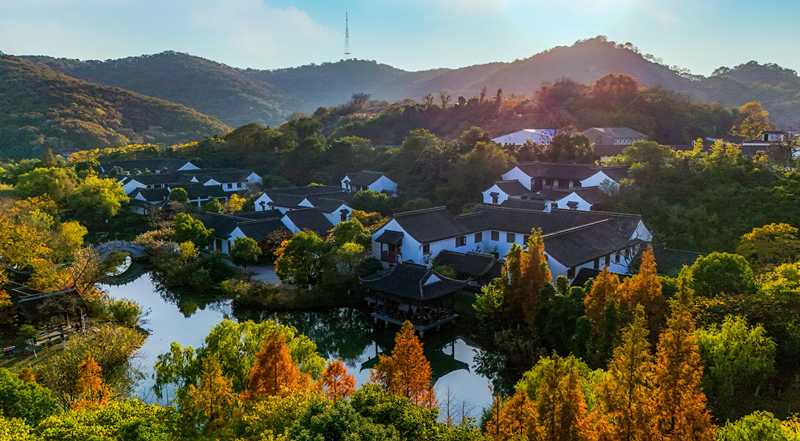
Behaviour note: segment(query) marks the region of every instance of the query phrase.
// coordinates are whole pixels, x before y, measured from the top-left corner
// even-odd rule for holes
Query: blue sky
[[[706,76],[719,66],[732,66],[752,60],[773,62],[792,69],[800,69],[796,30],[800,15],[800,0],[409,0],[393,1],[377,0],[303,1],[273,0],[0,0],[0,51],[11,54],[38,54],[81,59],[108,59],[173,50],[190,53],[238,67],[268,69],[339,60],[343,57],[344,13],[349,11],[352,57],[374,60],[408,70],[454,67],[524,58],[558,45],[567,46],[580,39],[603,35],[619,43],[631,42],[643,52],[661,57],[667,64],[683,66]]]

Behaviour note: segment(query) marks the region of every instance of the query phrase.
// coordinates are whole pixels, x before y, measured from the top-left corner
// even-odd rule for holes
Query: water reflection
[[[355,377],[359,385],[369,381],[369,370],[377,361],[377,355],[390,353],[394,346],[394,336],[400,327],[392,325],[375,324],[368,312],[353,308],[300,312],[266,312],[232,305],[230,301],[217,299],[207,293],[168,289],[148,272],[125,285],[107,285],[103,286],[112,296],[133,299],[150,312],[148,325],[151,335],[137,354],[139,364],[149,378],[137,387],[138,396],[151,403],[155,400],[151,392],[153,365],[158,355],[167,352],[171,342],[176,341],[182,345],[197,347],[202,344],[210,329],[224,318],[260,321],[271,319],[293,327],[314,341],[320,354],[330,360],[341,359]],[[428,332],[422,341],[425,355],[430,361],[437,394],[443,395],[448,387],[455,396],[454,402],[465,402],[478,410],[490,404],[489,381],[476,373],[475,348],[458,335],[458,327],[446,326],[439,332]]]

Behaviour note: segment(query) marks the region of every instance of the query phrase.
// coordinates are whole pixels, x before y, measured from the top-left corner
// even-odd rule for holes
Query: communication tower
[[[349,59],[351,54],[350,48],[349,35],[349,19],[347,11],[346,13],[346,27],[345,38],[344,53],[344,57],[345,59]]]

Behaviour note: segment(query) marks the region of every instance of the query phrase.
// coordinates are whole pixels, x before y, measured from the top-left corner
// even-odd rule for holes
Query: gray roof
[[[190,183],[188,184],[184,184],[172,186],[170,188],[182,188],[187,192],[189,200],[226,197],[232,193],[225,192],[221,187],[216,185],[208,186],[198,183]]]
[[[611,136],[615,138],[647,138],[647,135],[629,128],[625,127],[594,127],[582,132],[584,133],[592,131],[597,131],[606,135]]]
[[[510,180],[506,181],[498,181],[494,183],[504,192],[509,195],[515,196],[518,195],[522,195],[531,192],[527,188],[522,185],[518,180]]]
[[[136,188],[130,195],[130,199],[133,201],[136,195],[140,194],[144,197],[147,202],[155,202],[162,201],[167,198],[169,194],[169,190],[167,188],[145,189],[147,188]]]
[[[246,236],[258,241],[264,238],[274,230],[287,229],[280,220],[283,214],[276,210],[269,211],[253,212],[241,212],[233,215],[212,213],[206,213],[200,216],[199,220],[208,228],[214,228],[214,237],[228,238],[238,226]]]
[[[618,218],[608,218],[574,228],[544,235],[545,252],[550,256],[565,266],[574,267],[608,255],[618,250],[642,243],[640,239],[631,239],[637,226]]]
[[[508,208],[539,211],[543,211],[546,209],[546,205],[542,200],[519,199],[509,198],[503,202],[500,206]]]
[[[535,178],[560,179],[582,180],[590,177],[601,171],[613,178],[610,173],[617,175],[626,174],[627,166],[600,167],[592,164],[572,164],[550,163],[532,162],[518,164],[517,167],[527,175]]]
[[[318,208],[306,208],[286,212],[285,214],[299,230],[308,230],[313,232],[319,236],[325,236],[334,226],[330,221]]]
[[[231,232],[237,227],[238,223],[242,221],[242,219],[235,216],[213,213],[207,212],[200,216],[199,220],[203,223],[206,228],[213,229],[215,237],[226,238],[230,237]]]
[[[301,186],[278,188],[269,189],[265,190],[266,193],[283,194],[307,197],[307,196],[327,194],[343,193],[347,193],[347,190],[341,187],[320,185],[321,186]]]
[[[364,170],[363,171],[357,172],[347,173],[346,177],[348,178],[351,184],[363,186],[368,186],[372,184],[377,181],[380,177],[384,176],[384,173],[380,172]]]
[[[275,218],[270,219],[264,219],[245,222],[239,222],[238,227],[246,237],[250,238],[257,241],[261,241],[271,234],[276,231],[289,231],[281,221],[282,220]]]
[[[444,250],[438,254],[434,260],[435,264],[445,265],[452,268],[458,273],[476,277],[481,277],[485,276],[500,277],[503,263],[491,254],[476,252],[459,253],[454,251]]]
[[[100,165],[104,172],[110,172],[114,167],[118,167],[125,171],[129,172],[136,169],[142,171],[148,170],[153,171],[166,169],[172,172],[177,171],[191,161],[183,159],[154,158],[152,159],[118,160],[111,160]]]
[[[221,183],[228,183],[245,182],[247,179],[253,172],[252,170],[231,168],[216,168],[214,169],[188,170],[184,171],[178,171],[171,174],[195,177],[202,183],[212,179]]]
[[[573,193],[575,193],[583,199],[592,205],[603,201],[603,194],[597,187],[586,187],[584,188],[578,187],[571,189],[547,189],[539,190],[539,192],[546,200],[557,201],[562,199]]]
[[[369,289],[405,299],[424,301],[432,300],[455,292],[467,286],[467,281],[458,281],[441,276],[428,267],[409,262],[401,262],[393,267],[375,274],[361,278],[361,284]],[[436,276],[440,280],[425,284],[432,276]]]

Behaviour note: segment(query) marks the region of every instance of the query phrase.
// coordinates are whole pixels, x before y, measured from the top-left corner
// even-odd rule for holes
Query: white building
[[[537,144],[548,145],[552,139],[559,131],[558,129],[524,129],[519,131],[494,138],[493,141],[502,144],[522,145],[529,140]]]
[[[348,173],[341,181],[342,188],[354,193],[365,190],[371,190],[381,192],[385,192],[394,195],[397,191],[398,185],[393,181],[380,172],[366,171]]]

